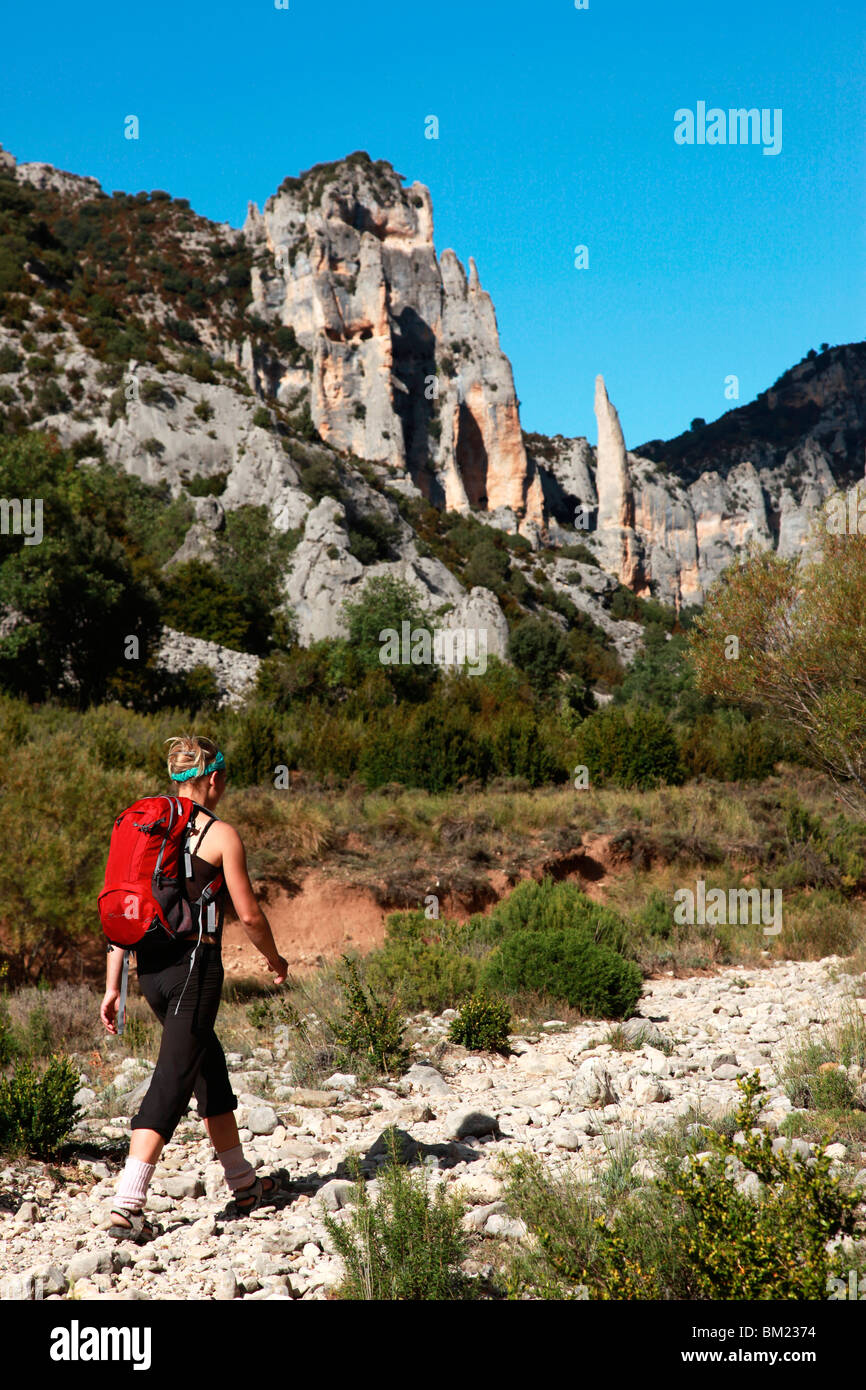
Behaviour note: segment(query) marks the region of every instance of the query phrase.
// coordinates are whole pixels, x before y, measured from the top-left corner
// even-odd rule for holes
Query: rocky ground
[[[443,1182],[467,1201],[466,1226],[477,1235],[467,1269],[483,1276],[493,1243],[520,1241],[526,1229],[504,1209],[499,1156],[531,1149],[555,1171],[566,1167],[586,1182],[598,1176],[627,1137],[639,1142],[697,1108],[710,1119],[733,1108],[740,1098],[735,1078],[758,1068],[771,1098],[761,1122],[774,1131],[793,1108],[774,1069],[784,1052],[811,1030],[839,1018],[847,1000],[866,1013],[866,976],[846,976],[842,960],[831,958],[748,971],[727,969],[712,977],[649,980],[636,1017],[623,1028],[639,1046],[626,1051],[602,1042],[609,1025],[589,1022],[570,1028],[550,1019],[536,1035],[513,1036],[511,1056],[474,1055],[444,1042],[452,1011],[413,1020],[425,1048],[400,1082],[364,1088],[350,1075],[334,1074],[321,1092],[294,1087],[284,1033],[249,1057],[228,1056],[245,1148],[261,1172],[286,1171],[290,1180],[272,1206],[233,1220],[222,1175],[193,1111],[158,1164],[147,1207],[164,1232],[146,1246],[112,1242],[100,1225],[108,1214],[128,1136],[128,1124],[153,1064],[128,1058],[107,1090],[83,1072],[79,1101],[87,1111],[73,1136],[106,1152],[60,1168],[23,1160],[0,1169],[0,1240],[4,1252],[1,1294],[4,1298],[159,1299],[325,1299],[343,1274],[322,1223],[323,1211],[350,1217],[347,1159],[356,1152],[372,1189],[385,1154],[383,1131],[392,1124],[405,1133],[404,1144],[426,1167],[430,1182]],[[830,1149],[837,1172],[866,1185],[866,1150],[837,1144]],[[655,1172],[650,1148],[635,1167],[645,1181]],[[849,1078],[862,1089],[866,1077],[849,1069]],[[804,1140],[777,1140],[802,1148]]]

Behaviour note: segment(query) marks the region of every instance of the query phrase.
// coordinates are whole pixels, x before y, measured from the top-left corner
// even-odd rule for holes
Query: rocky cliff
[[[342,605],[374,573],[392,573],[406,579],[444,626],[486,626],[489,652],[504,656],[509,624],[525,612],[545,611],[564,627],[572,605],[592,619],[626,660],[640,642],[640,626],[609,616],[617,584],[679,604],[698,603],[732,557],[753,541],[795,555],[806,545],[817,508],[831,492],[863,478],[866,443],[866,343],[835,347],[801,362],[753,402],[668,442],[650,441],[631,453],[601,376],[594,391],[598,442],[523,434],[510,364],[500,347],[494,308],[471,257],[467,274],[452,251],[435,252],[430,191],[361,152],[285,180],[260,211],[251,203],[243,229],[212,223],[166,192],[106,195],[95,180],[38,163],[20,164],[0,148],[0,430],[49,429],[82,460],[99,456],[192,505],[195,519],[173,561],[207,556],[229,510],[264,504],[276,529],[298,534],[284,584],[304,643],[343,631]],[[447,512],[465,513],[509,539],[510,592],[480,585],[416,530],[415,511],[430,502],[447,530]]]
[[[753,545],[775,549],[783,557],[803,553],[814,540],[814,524],[820,508],[832,493],[854,487],[866,474],[866,343],[833,347],[811,354],[750,403],[666,442],[655,440],[627,452],[616,412],[608,399],[603,378],[597,378],[595,404],[599,444],[594,450],[587,440],[527,436],[527,451],[541,478],[548,539],[564,541],[574,526],[605,568],[641,595],[651,593],[670,603],[701,604],[709,587],[736,555]]]
[[[510,364],[500,348],[494,308],[471,257],[468,277],[451,249],[437,258],[433,243],[433,215],[429,190],[417,181],[407,188],[389,164],[358,153],[334,164],[317,166],[300,177],[286,179],[261,212],[251,203],[243,234],[256,254],[252,282],[253,305],[266,321],[290,329],[313,363],[311,384],[303,371],[288,369],[271,384],[278,399],[291,406],[309,389],[312,420],[322,439],[338,449],[406,471],[427,498],[449,509],[510,510],[516,520],[542,520],[539,496],[531,486]]]

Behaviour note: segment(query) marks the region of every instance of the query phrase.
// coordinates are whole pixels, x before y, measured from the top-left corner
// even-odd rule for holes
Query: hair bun
[[[170,777],[177,773],[186,772],[194,768],[197,775],[202,775],[208,763],[217,755],[217,746],[211,739],[189,735],[181,735],[170,738],[164,741],[170,745],[167,758],[167,766]]]

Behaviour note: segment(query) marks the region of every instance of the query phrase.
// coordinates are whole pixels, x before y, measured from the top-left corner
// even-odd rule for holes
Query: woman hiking
[[[189,736],[169,739],[168,770],[176,795],[191,800],[187,894],[193,903],[221,869],[224,883],[215,899],[215,930],[172,939],[152,933],[135,947],[139,987],[163,1025],[160,1051],[150,1085],[133,1120],[130,1148],[110,1217],[109,1233],[116,1239],[148,1240],[159,1230],[142,1215],[148,1187],[164,1144],[170,1140],[193,1095],[240,1215],[252,1211],[278,1189],[275,1178],[259,1178],[243,1153],[234,1113],[238,1102],[231,1088],[224,1053],[214,1031],[224,974],[220,948],[226,890],[249,939],[260,950],[279,985],[288,977],[288,963],[277,951],[270,925],[256,902],[248,875],[244,847],[237,830],[212,815],[226,788],[225,758],[211,740]],[[106,986],[100,1017],[109,1033],[116,1034],[123,950],[108,948]]]

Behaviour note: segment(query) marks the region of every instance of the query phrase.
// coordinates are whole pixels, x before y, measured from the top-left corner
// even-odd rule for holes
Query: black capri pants
[[[190,950],[158,969],[158,961],[139,962],[138,977],[141,990],[163,1027],[161,1046],[148,1091],[131,1123],[132,1129],[144,1128],[156,1131],[169,1142],[194,1093],[200,1118],[224,1114],[237,1108],[238,1101],[231,1088],[224,1052],[215,1034],[214,1025],[220,1002],[224,973],[220,950],[199,945],[190,973]]]

